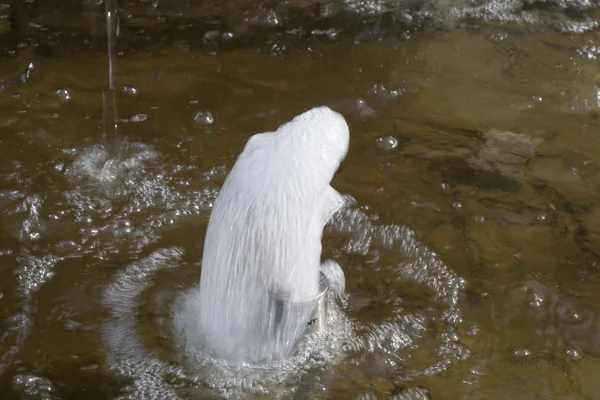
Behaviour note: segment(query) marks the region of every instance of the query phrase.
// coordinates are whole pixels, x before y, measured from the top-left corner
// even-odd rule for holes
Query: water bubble
[[[375,84],[369,91],[370,94],[378,97],[385,101],[388,101],[403,94],[403,91],[400,89],[395,89],[391,90],[387,88],[382,84]]]
[[[460,209],[464,206],[463,205],[462,203],[457,201],[458,202],[453,202],[452,207],[456,209]]]
[[[4,296],[4,292],[2,291],[0,291],[0,301]]]
[[[547,219],[546,215],[542,214],[538,215],[536,217],[537,222],[538,221],[543,221]]]
[[[376,139],[377,145],[380,148],[386,150],[390,150],[396,148],[398,145],[398,140],[395,138],[391,136],[388,136],[384,137],[380,137]]]
[[[148,118],[149,117],[145,114],[138,114],[133,116],[128,120],[131,122],[143,122],[147,120]]]
[[[543,298],[540,296],[536,294],[533,295],[533,299],[530,303],[530,306],[534,308],[537,308],[541,306],[543,302]]]
[[[479,328],[478,326],[474,324],[475,325],[471,325],[471,327],[466,331],[466,335],[470,336],[474,336],[478,334],[479,330]]]
[[[566,353],[570,358],[574,360],[578,360],[582,358],[581,352],[576,349],[572,348],[568,348],[566,351]]]
[[[570,310],[566,315],[566,320],[569,322],[579,322],[583,319],[582,318],[580,314],[573,310]]]
[[[61,100],[66,101],[70,100],[71,98],[71,94],[68,88],[61,88],[56,91],[56,94]]]
[[[276,26],[280,24],[280,21],[278,17],[276,12],[272,10],[270,10],[265,20],[269,25]]]
[[[222,39],[228,41],[233,39],[233,33],[231,32],[224,32],[222,35]]]
[[[128,85],[123,88],[123,92],[130,95],[134,95],[137,94],[137,89],[132,85]]]
[[[287,46],[283,44],[273,43],[275,44],[271,45],[269,52],[272,55],[281,55],[287,50]]]
[[[214,45],[219,36],[221,35],[219,31],[215,30],[211,30],[213,31],[206,31],[203,37],[203,42],[205,45],[212,44]]]
[[[514,355],[521,357],[526,357],[532,354],[531,353],[528,349],[522,348],[524,349],[518,349],[514,351]]]
[[[214,118],[211,112],[207,111],[202,112],[198,111],[194,118],[195,122],[201,125],[209,125],[213,124],[214,120]]]
[[[22,394],[23,398],[30,398],[47,399],[51,398],[50,393],[54,391],[51,382],[47,379],[32,375],[21,374],[13,377],[13,385],[14,389]]]
[[[210,211],[213,207],[213,203],[209,201],[206,201],[201,203],[200,208],[203,211]]]
[[[483,216],[476,216],[475,218],[475,222],[482,223],[486,222],[485,221],[485,217]]]
[[[447,183],[441,183],[441,185],[440,185],[442,190],[447,191],[450,189],[450,185]]]

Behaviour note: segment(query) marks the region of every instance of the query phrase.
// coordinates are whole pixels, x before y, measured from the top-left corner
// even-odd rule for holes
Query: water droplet
[[[213,31],[208,31],[204,34],[203,38],[203,42],[205,45],[210,44],[214,44],[219,36],[220,36],[220,32],[216,30],[211,30]]]
[[[518,349],[514,351],[514,355],[521,357],[526,357],[532,354],[531,353],[528,349],[522,348],[524,349]]]
[[[64,101],[67,101],[71,99],[71,95],[69,89],[67,88],[61,88],[57,90],[56,93],[59,98]]]
[[[130,118],[130,122],[143,122],[147,120],[148,116],[145,114],[139,114],[135,115]]]
[[[453,208],[458,209],[462,208],[463,206],[464,205],[460,202],[454,202],[452,206]]]
[[[137,94],[137,89],[132,85],[128,85],[123,88],[123,92],[130,95],[134,95]]]
[[[566,354],[571,358],[574,360],[578,360],[581,359],[581,353],[576,349],[572,348],[568,348],[566,351]]]
[[[582,318],[580,314],[573,310],[570,310],[566,315],[566,317],[567,321],[572,322],[578,322],[582,320]]]
[[[214,120],[213,116],[210,111],[207,111],[203,112],[198,112],[194,118],[195,122],[201,125],[209,125],[213,124]]]
[[[0,301],[4,296],[4,292],[0,291]]]
[[[533,300],[530,302],[530,306],[534,308],[537,308],[541,306],[543,302],[543,300],[539,295],[535,294],[534,293]]]
[[[544,221],[546,219],[546,215],[542,214],[538,215],[536,217],[537,222],[538,221]]]
[[[275,26],[280,24],[279,18],[278,17],[275,11],[271,10],[272,11],[269,11],[268,15],[265,20],[269,25],[271,25]]]
[[[470,336],[475,336],[479,331],[479,329],[477,325],[472,325],[466,332],[467,335]]]
[[[441,183],[441,189],[445,191],[448,191],[450,189],[450,185],[447,183]]]
[[[225,40],[232,40],[233,38],[233,33],[231,32],[226,32],[222,34],[222,39]]]
[[[476,222],[480,223],[484,223],[485,221],[485,217],[483,216],[476,216],[475,219]]]
[[[381,137],[377,138],[377,146],[382,149],[386,150],[390,150],[396,148],[398,144],[398,140],[395,138],[391,136],[386,136],[388,137]]]

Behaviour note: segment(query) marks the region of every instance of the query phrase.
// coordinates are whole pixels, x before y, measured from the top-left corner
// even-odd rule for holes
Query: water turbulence
[[[191,294],[180,322],[185,325],[184,332],[188,343],[217,358],[227,360],[230,364],[256,363],[283,359],[291,355],[299,338],[307,328],[320,288],[321,231],[328,220],[344,203],[343,197],[330,186],[330,182],[347,152],[349,140],[348,126],[341,115],[325,107],[310,110],[272,132],[255,135],[249,141],[227,178],[211,216],[205,241],[199,292]]]
[[[310,110],[275,131],[252,136],[226,179],[213,208],[206,235],[199,286],[182,292],[176,288],[166,293],[154,288],[157,276],[184,266],[184,249],[175,247],[153,250],[117,273],[101,297],[110,316],[103,329],[108,368],[131,381],[122,398],[172,399],[207,390],[227,398],[271,394],[313,399],[325,386],[338,362],[354,365],[374,364],[375,370],[388,371],[396,384],[404,386],[415,377],[441,373],[455,361],[469,356],[457,333],[462,320],[458,303],[466,282],[445,266],[435,254],[420,244],[411,230],[397,225],[375,225],[376,216],[366,214],[350,196],[343,196],[329,185],[348,149],[349,133],[344,117],[324,106]],[[177,209],[182,217],[214,200],[216,193],[203,191],[185,195],[170,186],[170,172],[157,165],[158,154],[145,145],[133,144],[124,160],[107,164],[110,157],[102,146],[90,147],[77,157],[66,173],[80,187],[66,195],[70,203],[89,213],[95,209],[101,216],[113,209],[114,218],[93,235],[120,241],[130,241],[138,253],[156,242],[160,226],[174,214],[165,212],[158,222],[151,211]],[[426,287],[432,294],[425,308],[411,312],[403,309],[400,297],[390,296],[394,310],[391,316],[379,321],[353,321],[353,297],[345,291],[344,271],[336,259],[321,262],[323,228],[349,239],[337,254],[369,257],[366,268],[387,251],[398,252],[406,261],[386,268],[394,280]],[[158,303],[151,312],[160,316],[152,329],[162,332],[164,346],[156,347],[142,338],[140,330],[144,293],[154,293]],[[325,300],[328,311],[326,328],[307,335],[307,326],[321,292],[320,274],[324,274],[329,287]],[[420,369],[405,369],[403,365],[420,343],[435,341],[430,360]],[[97,243],[95,249],[103,258],[112,257],[103,247]],[[439,322],[444,329],[430,329]]]

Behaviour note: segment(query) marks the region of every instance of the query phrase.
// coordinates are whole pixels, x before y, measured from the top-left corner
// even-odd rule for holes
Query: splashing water
[[[349,140],[348,126],[342,116],[326,107],[312,109],[279,128],[276,132],[259,134],[252,137],[227,178],[210,219],[204,249],[202,275],[198,295],[197,324],[184,333],[188,340],[218,358],[226,359],[231,363],[256,362],[280,359],[290,355],[305,326],[314,303],[309,301],[318,295],[322,228],[331,216],[343,203],[343,199],[329,184],[347,152]],[[280,323],[274,323],[276,298],[295,303],[294,309],[285,313]]]

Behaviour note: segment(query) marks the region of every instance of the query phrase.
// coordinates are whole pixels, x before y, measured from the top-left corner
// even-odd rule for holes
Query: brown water
[[[252,398],[379,399],[487,399],[600,399],[600,155],[599,3],[593,1],[483,3],[351,2],[314,3],[307,1],[206,3],[191,1],[120,2],[121,30],[116,80],[119,93],[119,129],[126,138],[121,159],[113,158],[114,136],[103,136],[102,94],[108,86],[103,6],[74,1],[0,2],[0,155],[0,391],[2,399],[218,398],[217,384],[186,373],[170,332],[171,305],[178,294],[198,283],[204,230],[219,187],[249,135],[268,130],[315,105],[327,104],[345,114],[351,129],[351,151],[332,185],[355,199],[356,206],[337,217],[325,234],[325,256],[338,260],[346,274],[348,298],[341,306],[354,336],[343,340],[336,360],[292,373],[283,384],[249,385],[258,390],[230,391],[228,395]],[[131,340],[131,347],[116,348],[105,333],[111,323],[121,341]],[[107,287],[130,307],[126,310],[107,307]],[[415,243],[438,254],[413,252]],[[151,261],[156,251],[170,262]],[[215,122],[206,125],[206,113],[210,112]]]

